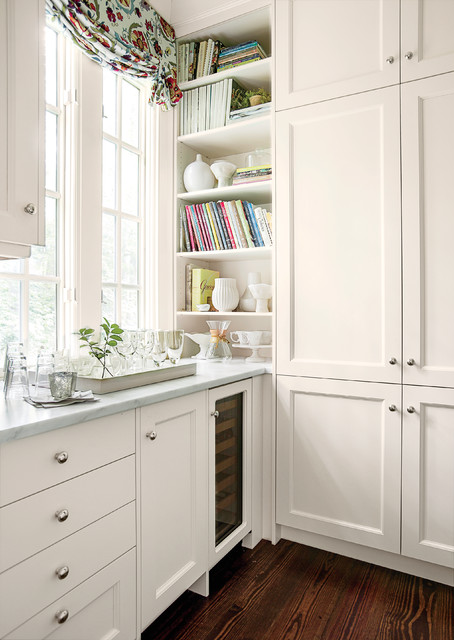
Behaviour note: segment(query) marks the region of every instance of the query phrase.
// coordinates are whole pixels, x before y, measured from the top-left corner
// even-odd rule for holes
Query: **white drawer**
[[[81,529],[135,499],[135,456],[133,455],[11,504],[0,509],[0,572],[8,568]],[[69,514],[66,520],[60,522],[55,515],[66,509]]]
[[[0,638],[28,619],[99,571],[120,556],[135,546],[135,501],[99,520],[12,568],[0,574]],[[61,571],[62,578],[57,577],[57,570]]]
[[[135,452],[135,411],[126,412],[55,430],[27,438],[6,442],[0,446],[0,506],[2,506],[112,462]],[[55,456],[60,454],[68,454],[60,457],[64,462],[58,462]]]
[[[134,640],[136,636],[136,579],[135,550],[131,550],[120,558],[74,589],[3,638],[3,640],[107,640]],[[56,614],[60,614],[64,619],[64,612],[69,613],[65,622],[57,623]]]

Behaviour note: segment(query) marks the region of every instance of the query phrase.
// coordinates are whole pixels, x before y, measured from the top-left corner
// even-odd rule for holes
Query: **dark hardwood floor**
[[[210,597],[206,599],[190,592],[184,594],[141,635],[143,640],[454,640],[454,590],[450,587],[330,553],[282,540],[275,546],[263,540],[253,551],[237,547],[210,572]]]

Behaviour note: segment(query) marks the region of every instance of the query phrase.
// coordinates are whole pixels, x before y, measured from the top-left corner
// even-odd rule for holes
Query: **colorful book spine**
[[[265,246],[264,243],[256,218],[253,206],[250,202],[245,201],[244,203],[249,213],[252,224],[254,228],[255,233],[258,243],[257,247],[258,246]]]
[[[196,204],[191,206],[195,207],[194,208],[201,232],[202,242],[203,242],[204,250],[211,250],[210,242],[208,237],[207,232],[201,212],[200,205]]]
[[[211,248],[213,250],[219,250],[219,246],[216,240],[216,236],[212,222],[205,203],[200,205],[201,210],[207,230],[208,231]]]
[[[243,209],[249,226],[252,239],[255,248],[261,246],[256,227],[248,206],[249,202],[243,201],[242,202]]]
[[[212,227],[215,238],[216,245],[218,250],[222,250],[225,248],[224,245],[222,235],[219,228],[215,210],[212,206],[212,203],[206,203],[205,205]]]
[[[217,227],[219,234],[219,238],[223,249],[227,249],[232,247],[229,247],[226,239],[226,235],[227,231],[224,229],[223,218],[221,222],[220,214],[216,203],[212,201],[209,204],[213,216],[215,221],[216,221]]]
[[[245,215],[243,207],[241,200],[236,200],[235,203],[237,211],[239,215],[240,221],[242,225],[248,248],[253,248],[254,244],[252,239],[248,221]]]
[[[247,248],[248,245],[247,242],[238,213],[236,208],[235,201],[227,201],[228,210],[234,225],[238,240],[238,245],[242,248]]]
[[[221,207],[223,216],[230,240],[231,244],[231,248],[234,249],[238,248],[235,239],[226,207],[224,202],[220,201],[219,203]]]
[[[189,210],[191,216],[192,224],[195,234],[196,243],[198,244],[198,251],[204,251],[204,246],[202,240],[202,235],[199,226],[195,210],[193,205],[187,207]]]
[[[189,228],[187,222],[187,218],[185,209],[181,206],[180,212],[180,216],[181,222],[183,229],[184,241],[184,245],[185,249],[184,250],[188,252],[191,251],[191,246]]]
[[[212,293],[215,285],[215,279],[219,277],[219,272],[208,269],[196,268],[192,270],[192,311],[197,311],[197,304],[211,304]]]
[[[269,237],[263,217],[263,213],[261,208],[257,207],[254,211],[259,229],[263,240],[266,247],[270,247],[272,244],[271,238]]]

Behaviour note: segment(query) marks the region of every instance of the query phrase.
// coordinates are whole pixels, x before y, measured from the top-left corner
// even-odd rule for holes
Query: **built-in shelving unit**
[[[271,110],[264,115],[233,122],[222,127],[176,137],[175,198],[176,243],[175,264],[175,305],[176,325],[188,332],[208,332],[205,320],[226,319],[231,321],[229,330],[253,329],[272,330],[272,312],[263,313],[235,311],[227,313],[185,311],[186,264],[219,271],[221,276],[236,278],[240,297],[246,289],[248,272],[260,272],[262,283],[272,283],[273,247],[260,247],[213,251],[181,251],[179,239],[179,221],[180,209],[187,205],[216,201],[245,200],[272,211],[273,180],[215,188],[201,191],[186,192],[183,181],[183,173],[187,165],[195,160],[197,154],[201,154],[205,162],[211,164],[216,160],[227,160],[241,167],[247,166],[247,155],[256,150],[272,150]],[[269,57],[265,59],[180,84],[183,91],[214,83],[227,78],[233,78],[246,89],[261,87],[270,91],[272,84],[271,32],[271,7],[265,7],[236,17],[231,20],[185,37],[182,41],[202,40],[209,37],[219,39],[227,46],[255,39],[263,46]],[[249,356],[250,352],[239,349],[234,355]],[[175,126],[179,124],[179,114],[175,114]]]

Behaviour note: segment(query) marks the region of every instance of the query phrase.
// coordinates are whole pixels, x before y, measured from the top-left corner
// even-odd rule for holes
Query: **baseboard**
[[[280,526],[281,538],[355,559],[424,578],[450,586],[454,586],[454,569],[383,551],[309,532],[302,531],[286,526]]]

